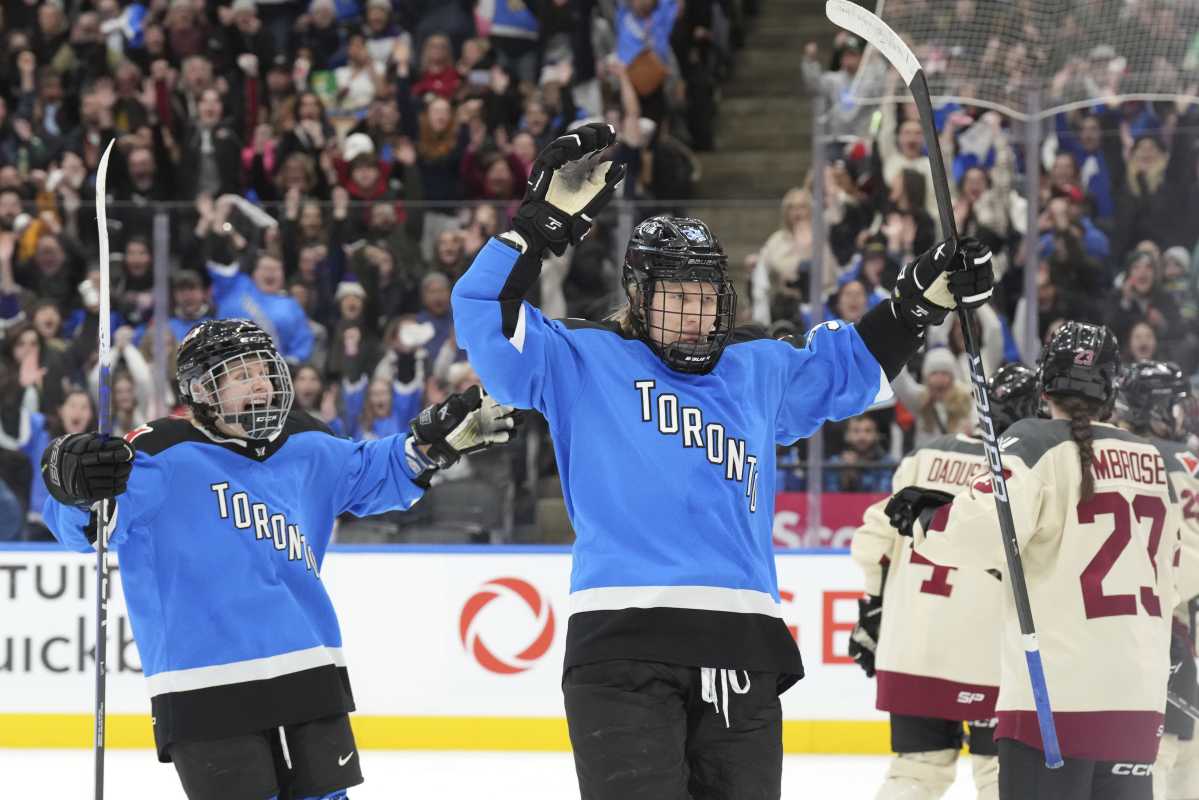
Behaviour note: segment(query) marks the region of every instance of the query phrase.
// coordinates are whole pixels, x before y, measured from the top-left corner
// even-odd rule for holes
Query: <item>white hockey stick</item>
[[[967,310],[959,306],[959,319],[971,365],[975,398],[983,439],[989,462],[1011,586],[1017,611],[1047,767],[1056,769],[1063,764],[1048,692],[1017,539],[1006,487],[1004,469],[989,405],[986,380]],[[864,39],[881,53],[900,74],[911,93],[918,109],[930,162],[933,186],[944,236],[952,240],[956,248],[957,235],[946,171],[934,122],[930,95],[924,71],[914,53],[890,27],[873,13],[847,0],[826,0],[826,14],[830,21]]]
[[[106,207],[106,181],[109,159],[115,140],[110,141],[102,156],[98,168],[95,188],[100,276],[98,337],[99,389],[98,427],[101,434],[111,434],[110,371],[111,366],[110,335],[111,318],[110,307],[110,259]],[[107,639],[107,621],[109,582],[109,568],[107,554],[108,504],[100,501],[98,509],[96,545],[97,557],[97,620],[95,654],[96,676],[95,727],[95,775],[94,794],[95,800],[103,800],[104,788]]]

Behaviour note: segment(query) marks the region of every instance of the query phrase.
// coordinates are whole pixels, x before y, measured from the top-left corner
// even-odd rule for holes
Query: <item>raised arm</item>
[[[582,376],[566,327],[550,321],[522,298],[540,275],[542,257],[546,250],[560,256],[570,243],[579,243],[590,230],[593,219],[611,196],[624,171],[623,167],[599,163],[599,156],[615,139],[615,132],[609,125],[589,124],[553,141],[534,162],[525,199],[513,221],[513,230],[489,241],[454,288],[452,297],[456,336],[490,392],[501,402],[550,413],[577,393]]]
[[[959,303],[970,309],[986,303],[992,291],[991,251],[968,237],[955,244],[949,240],[936,245],[900,271],[891,299],[872,308],[853,326],[835,320],[812,329],[803,347],[794,349],[785,360],[783,389],[776,421],[777,442],[784,445],[810,434],[825,421],[850,417],[891,396],[890,385],[922,342],[927,326],[940,324]]]
[[[337,514],[345,512],[363,516],[410,507],[419,500],[436,471],[452,465],[462,455],[507,442],[518,422],[512,408],[497,403],[476,386],[460,394],[453,394],[442,403],[427,407],[411,422],[411,432],[372,441],[356,443],[330,436],[324,443],[336,482],[332,499]]]

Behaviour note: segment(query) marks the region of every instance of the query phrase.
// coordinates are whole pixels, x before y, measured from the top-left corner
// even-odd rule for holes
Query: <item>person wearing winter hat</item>
[[[1173,346],[1173,357],[1187,373],[1194,372],[1199,365],[1199,281],[1192,267],[1191,254],[1182,245],[1167,248],[1162,257],[1161,287],[1173,299],[1178,309],[1179,328],[1176,332],[1179,338]]]
[[[947,347],[934,347],[926,351],[921,367],[921,383],[916,382],[908,370],[903,370],[891,384],[897,397],[916,419],[915,446],[919,447],[939,436],[960,432],[969,433],[974,427],[974,409],[970,387],[956,377],[956,363],[952,352]]]

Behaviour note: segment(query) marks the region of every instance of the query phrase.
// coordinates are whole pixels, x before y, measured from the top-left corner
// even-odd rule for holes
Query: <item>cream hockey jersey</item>
[[[877,709],[901,715],[973,721],[992,719],[999,688],[1000,631],[998,625],[1004,587],[996,570],[942,566],[913,551],[911,540],[898,534],[885,515],[886,499],[870,507],[852,540],[851,555],[865,572],[867,593],[883,596],[883,611],[876,657]],[[898,465],[893,482],[894,487],[916,486],[957,494],[988,473],[982,441],[959,434],[939,437],[909,455]]]
[[[1002,438],[1008,492],[1062,753],[1065,757],[1103,761],[1151,762],[1155,759],[1165,705],[1172,610],[1178,601],[1174,572],[1178,563],[1181,516],[1162,453],[1152,443],[1108,424],[1093,424],[1095,495],[1081,500],[1079,455],[1066,420],[1021,420],[1007,430]],[[939,564],[1004,570],[1005,561],[990,477],[980,480],[933,516],[926,531],[914,526],[916,551]],[[1037,748],[1042,747],[1012,593],[1004,591],[997,738],[1011,738]]]
[[[1189,614],[1184,614],[1187,601],[1199,595],[1199,457],[1182,443],[1150,437],[1150,441],[1154,443],[1162,453],[1170,480],[1181,509],[1183,520],[1181,539],[1182,553],[1176,579],[1181,602],[1176,617],[1190,625]]]

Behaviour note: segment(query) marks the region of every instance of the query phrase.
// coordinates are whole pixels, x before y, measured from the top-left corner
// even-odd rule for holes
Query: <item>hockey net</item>
[[[994,109],[1014,119],[1045,115],[1104,101],[1199,101],[1199,3],[1192,0],[878,0],[876,11],[912,48],[924,68],[935,102],[959,102]],[[886,80],[886,63],[879,53],[869,51],[851,92],[860,103],[880,102],[896,96],[895,82]]]

